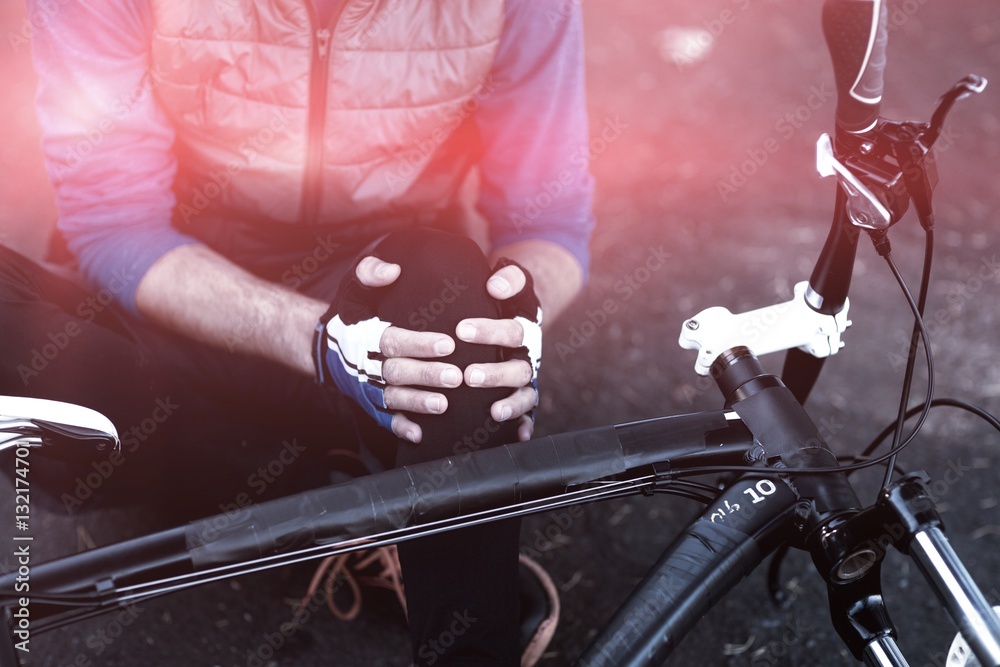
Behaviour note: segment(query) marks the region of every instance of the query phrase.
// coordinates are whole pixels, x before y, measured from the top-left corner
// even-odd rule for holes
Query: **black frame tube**
[[[762,467],[761,475],[747,474],[730,486],[673,543],[577,663],[589,667],[613,666],[646,667],[661,664],[698,620],[788,536],[794,511],[804,496],[815,502],[820,522],[860,508],[860,502],[844,473],[795,477],[795,468],[836,466],[835,457],[798,401],[776,376],[766,373],[755,356],[747,348],[739,347],[721,353],[712,366],[712,376],[762,448],[762,459],[780,458],[788,483],[778,477],[778,469]]]
[[[655,464],[660,469],[672,467],[676,458],[689,468],[699,461],[716,460],[743,461],[752,440],[742,423],[721,410],[650,420],[556,435],[390,470],[349,482],[241,509],[239,513],[232,514],[223,530],[216,529],[211,518],[188,525],[188,546],[195,569],[284,553],[309,544],[340,542],[378,532],[394,530],[532,500],[579,485]]]
[[[291,551],[303,546],[336,543],[384,529],[418,525],[449,516],[455,517],[564,491],[566,487],[649,466],[685,468],[715,463],[745,463],[754,439],[734,413],[720,410],[641,421],[557,435],[393,470],[251,506],[217,524],[214,516],[183,526],[42,563],[32,567],[32,595],[40,600],[32,606],[33,621],[65,613],[67,606],[40,601],[48,595],[95,592],[100,582],[102,591],[92,607],[116,608],[119,587],[147,583],[158,577],[194,573],[203,569]],[[16,598],[13,573],[0,577],[4,611]]]
[[[779,479],[770,484],[777,491],[761,504],[747,506],[756,510],[748,517],[747,512],[725,513],[734,505],[748,505],[746,489],[768,477],[747,476],[725,490],[698,520],[689,525],[673,542],[575,664],[588,667],[645,667],[662,664],[686,635],[709,609],[751,572],[782,542],[790,529],[791,513],[798,501],[797,496]]]

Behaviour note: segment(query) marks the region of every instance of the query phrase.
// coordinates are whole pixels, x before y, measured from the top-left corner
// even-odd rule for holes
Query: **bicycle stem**
[[[869,192],[834,155],[844,157],[865,143],[864,135],[877,125],[881,103],[887,39],[887,11],[883,0],[826,0],[823,6],[822,23],[834,70],[837,92],[836,127],[836,152],[831,145],[829,159],[823,159],[822,140],[817,159],[821,173],[834,173],[833,167],[837,166],[843,182],[837,190],[832,226],[807,286],[796,290],[794,301],[800,302],[794,319],[805,334],[788,339],[789,317],[783,318],[781,327],[773,327],[754,341],[754,351],[762,355],[766,351],[788,350],[782,375],[793,395],[801,403],[805,402],[828,356],[836,353],[842,345],[839,335],[847,326],[848,299],[859,233],[853,224],[860,215],[853,212],[848,194],[860,200],[865,208],[887,213],[880,200]],[[688,348],[697,347],[705,353],[723,350],[714,339],[709,346],[682,333],[681,346]],[[760,319],[776,308],[787,308],[788,304],[757,310],[754,316]],[[711,361],[700,358],[695,370],[703,375]],[[692,322],[701,325],[704,311],[684,324],[689,330]],[[782,339],[778,345],[771,338],[775,329],[782,329]],[[734,332],[731,321],[723,323],[723,329]],[[731,345],[746,344],[746,340],[730,340]],[[854,187],[842,184],[854,180]]]

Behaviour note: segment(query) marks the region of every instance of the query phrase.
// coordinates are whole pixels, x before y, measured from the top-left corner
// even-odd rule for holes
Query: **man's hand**
[[[414,386],[452,388],[461,385],[463,378],[462,371],[456,366],[440,362],[429,362],[422,359],[449,356],[455,349],[455,341],[446,334],[431,332],[419,332],[391,326],[382,333],[379,350],[388,358],[382,363],[382,376],[385,381],[384,400],[387,408],[393,411],[406,411],[423,414],[441,414],[448,408],[447,399],[443,394],[413,388]],[[360,283],[369,287],[385,287],[400,277],[400,265],[386,262],[370,255],[360,261],[355,272]],[[400,412],[394,412],[391,423],[392,430],[397,436],[418,444],[422,438],[421,427]]]
[[[143,277],[136,294],[137,308],[148,319],[186,336],[225,349],[272,360],[304,374],[315,375],[315,352],[312,338],[317,322],[330,304],[298,293],[283,286],[259,279],[201,244],[175,248],[157,261]],[[417,360],[448,356],[454,350],[455,340],[444,334],[410,331],[389,326],[379,343],[387,357],[387,400],[393,409],[433,414],[448,409],[444,394],[417,390],[412,387],[457,387],[463,380],[472,387],[510,387],[516,391],[492,406],[493,416],[520,420],[518,437],[527,438],[531,433],[530,418],[525,417],[537,398],[533,389],[524,386],[530,365],[520,361],[469,365],[465,379],[455,365]],[[496,251],[512,258],[529,270],[548,322],[566,306],[580,288],[582,271],[566,250],[548,242],[526,241]],[[457,337],[467,342],[515,347],[523,343],[524,330],[513,320],[471,320],[464,320]],[[525,274],[510,265],[493,274],[486,288],[495,299],[506,300],[519,293],[525,284]],[[356,276],[367,286],[387,285],[398,279],[401,267],[370,257],[357,266]],[[423,435],[418,426],[398,413],[391,420],[391,429],[402,438],[418,443]],[[449,369],[460,373],[457,379]]]
[[[453,388],[464,382],[471,387],[509,387],[515,390],[511,395],[491,405],[491,415],[497,422],[519,419],[518,434],[520,440],[529,440],[533,431],[533,421],[528,413],[537,405],[537,390],[530,384],[535,374],[531,364],[520,359],[488,364],[470,364],[463,373],[458,367],[447,363],[425,361],[429,358],[449,356],[455,349],[455,340],[443,333],[419,332],[391,326],[382,333],[380,348],[386,359],[382,364],[382,376],[385,381],[384,400],[387,408],[395,412],[390,426],[396,435],[414,443],[420,442],[422,435],[420,427],[399,410],[423,414],[440,414],[448,409],[447,399],[443,394],[414,388],[415,386]],[[493,345],[515,349],[525,344],[525,331],[521,323],[512,319],[469,318],[459,323],[456,334],[460,339],[471,343]],[[361,283],[369,287],[385,287],[400,277],[400,267],[371,256],[363,259],[356,268],[356,276]],[[516,266],[505,266],[493,274],[487,284],[487,292],[496,300],[506,300],[521,292],[527,282],[524,273]]]
[[[507,397],[491,405],[491,416],[498,422],[518,419],[518,438],[522,441],[530,439],[535,425],[529,413],[538,404],[538,392],[532,384],[536,371],[529,362],[517,359],[491,364],[470,364],[465,370],[464,377],[466,384],[472,387],[508,387],[515,390]],[[525,326],[515,319],[470,318],[460,321],[455,332],[459,339],[471,343],[497,346],[515,349],[527,344]],[[492,275],[487,283],[487,291],[493,298],[503,301],[514,297],[525,288],[527,281],[524,273],[518,266],[509,265],[501,268]]]

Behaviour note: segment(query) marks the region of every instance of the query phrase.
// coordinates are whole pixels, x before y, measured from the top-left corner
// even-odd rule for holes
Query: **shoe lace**
[[[362,607],[362,585],[387,589],[394,592],[406,614],[405,594],[396,545],[332,556],[323,560],[314,574],[305,595],[298,606],[297,614],[301,614],[318,593],[322,585],[324,591],[326,604],[335,617],[343,621],[351,621],[357,617]],[[350,592],[350,604],[345,609],[334,595],[345,586]],[[378,568],[374,574],[366,574],[373,566]]]

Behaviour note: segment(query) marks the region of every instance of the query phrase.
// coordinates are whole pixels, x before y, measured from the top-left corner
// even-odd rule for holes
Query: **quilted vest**
[[[176,222],[194,227],[205,213],[264,223],[350,223],[383,216],[425,215],[451,207],[479,149],[470,116],[494,84],[488,79],[503,26],[503,0],[341,0],[330,24],[319,26],[311,0],[152,0],[154,19],[150,72],[158,99],[176,130],[175,150],[180,166],[175,188],[178,198]]]

